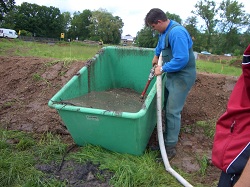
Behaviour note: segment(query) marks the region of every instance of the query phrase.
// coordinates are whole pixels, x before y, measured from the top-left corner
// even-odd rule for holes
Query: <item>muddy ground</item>
[[[83,67],[84,61],[78,61],[70,65],[65,67],[63,61],[50,66],[47,64],[54,61],[54,59],[46,59],[34,57],[22,57],[9,55],[0,57],[0,122],[1,126],[7,129],[11,129],[37,133],[41,133],[49,131],[53,133],[62,135],[63,139],[70,144],[73,143],[71,138],[68,132],[65,128],[59,116],[55,110],[49,108],[47,104],[50,98],[75,74]],[[182,169],[192,173],[199,171],[200,167],[196,157],[205,156],[211,160],[211,155],[212,141],[204,131],[204,129],[194,124],[199,121],[215,121],[225,110],[228,98],[238,77],[198,73],[196,82],[187,99],[182,115],[182,127],[177,150],[177,156],[171,161],[171,165]],[[95,165],[88,163],[84,166],[66,162],[61,171],[66,173],[57,173],[63,180],[67,175],[70,186],[108,186],[108,179],[111,175],[106,173],[107,181],[98,181],[94,176],[96,172],[100,172]],[[214,186],[219,177],[220,171],[211,164],[207,169],[207,173],[204,177],[198,176],[193,180],[212,186]],[[48,173],[56,170],[52,166],[39,166],[38,169]],[[71,174],[67,173],[67,164],[76,166],[75,174]],[[157,138],[154,132],[148,144],[153,144],[157,143]],[[83,183],[83,179],[88,182]]]

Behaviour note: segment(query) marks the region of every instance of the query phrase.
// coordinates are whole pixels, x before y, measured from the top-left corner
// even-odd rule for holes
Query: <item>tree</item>
[[[75,39],[77,38],[81,40],[84,40],[90,37],[89,24],[90,26],[92,13],[90,10],[86,9],[81,14],[79,11],[74,13],[73,16],[71,23],[71,25],[68,32],[70,37]]]
[[[51,6],[49,7],[44,6],[40,6],[36,4],[31,4],[26,2],[21,4],[21,6],[15,6],[15,7],[6,17],[5,24],[15,24],[15,30],[25,30],[32,33],[36,36],[59,38],[60,37],[60,33],[63,32],[63,18],[61,14],[59,9]]]
[[[15,27],[16,25],[15,19],[14,18],[16,17],[17,9],[16,11],[16,6],[15,6],[6,14],[5,14],[4,18],[1,24],[1,27],[6,28],[8,28],[13,29],[17,31]]]
[[[215,18],[215,17],[217,14],[216,4],[214,1],[204,0],[199,0],[195,5],[196,10],[193,10],[192,13],[200,17],[204,20],[206,28],[205,29],[206,46],[205,46],[207,50],[210,48],[211,48],[211,39],[212,35],[214,32],[215,27],[217,23],[217,21]]]
[[[68,31],[70,27],[71,22],[72,20],[70,12],[63,12],[62,14],[63,20],[63,25],[65,34],[67,31],[68,33]]]
[[[93,40],[97,40],[95,41],[101,40],[105,43],[114,44],[119,44],[121,39],[122,29],[122,28],[124,24],[121,18],[117,16],[114,17],[113,15],[105,10],[101,9],[98,10],[93,12],[92,11],[91,23],[89,27],[91,38]]]
[[[144,28],[140,30],[137,34],[136,39],[136,45],[140,47],[145,47],[152,48],[156,47],[158,41],[158,37],[159,33],[151,28],[144,26]],[[179,15],[173,14],[169,13],[171,12],[167,12],[165,13],[168,19],[174,20],[179,23],[183,22],[182,21]]]
[[[7,14],[13,9],[15,5],[15,1],[13,0],[0,0],[0,25],[4,24],[2,23],[4,19],[4,18],[6,15]]]
[[[220,29],[222,33],[230,32],[230,30],[234,29],[239,30],[243,28],[244,27],[249,26],[249,14],[246,14],[244,9],[243,11],[244,6],[241,2],[240,5],[237,1],[225,0],[226,1],[222,1],[219,7],[220,13]]]
[[[195,39],[196,36],[199,31],[197,28],[198,20],[197,22],[197,17],[193,16],[192,17],[188,17],[184,24],[185,27],[189,32],[192,38]]]
[[[171,12],[166,12],[167,18],[175,21],[181,24],[182,24],[182,20],[179,15],[173,14],[169,13]]]
[[[219,8],[220,16],[220,20],[218,30],[220,31],[221,35],[225,37],[224,41],[219,47],[224,49],[224,52],[231,52],[238,49],[239,44],[238,40],[239,42],[240,33],[242,32],[243,28],[247,28],[248,25],[249,27],[249,14],[246,14],[244,10],[243,11],[244,5],[241,3],[236,2],[238,1],[232,0],[234,1],[228,0],[223,0],[220,5]]]
[[[201,32],[198,30],[197,26],[198,24],[197,17],[193,16],[192,17],[188,17],[185,22],[184,25],[185,27],[188,31],[193,41],[193,48],[195,51],[199,51],[203,50],[204,46],[203,45],[203,41]]]
[[[150,28],[151,27],[144,27],[144,28],[140,30],[141,31],[137,33],[136,41],[135,41],[137,46],[140,47],[152,48],[156,47],[158,40],[158,33]]]

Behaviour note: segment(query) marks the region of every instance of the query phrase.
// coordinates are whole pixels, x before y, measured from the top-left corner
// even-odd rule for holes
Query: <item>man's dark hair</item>
[[[145,24],[146,26],[150,26],[152,24],[157,24],[158,22],[158,20],[167,21],[167,19],[168,19],[166,15],[161,9],[157,8],[154,8],[150,10],[147,14],[145,18]]]

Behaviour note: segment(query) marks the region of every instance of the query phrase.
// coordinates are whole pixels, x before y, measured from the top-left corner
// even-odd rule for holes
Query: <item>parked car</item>
[[[201,54],[207,55],[211,55],[211,53],[207,51],[201,51]]]
[[[228,53],[229,54],[224,54],[224,56],[232,56],[232,54]]]

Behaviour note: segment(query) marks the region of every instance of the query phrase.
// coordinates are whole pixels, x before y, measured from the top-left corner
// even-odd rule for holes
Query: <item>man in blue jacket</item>
[[[195,59],[194,54],[192,48],[193,42],[187,30],[182,26],[176,22],[167,18],[166,14],[162,10],[157,8],[152,8],[147,14],[145,18],[145,25],[159,32],[159,40],[157,45],[155,49],[155,56],[153,57],[152,64],[155,65],[157,64],[161,52],[162,52],[163,64],[162,66],[156,66],[155,71],[155,76],[163,74],[161,73],[166,73],[165,96],[164,95],[165,100],[166,120],[164,136],[165,143],[167,154],[169,159],[173,158],[176,154],[176,143],[177,145],[181,124],[181,113],[183,109],[187,96],[190,90],[194,84],[196,79],[196,70]]]

